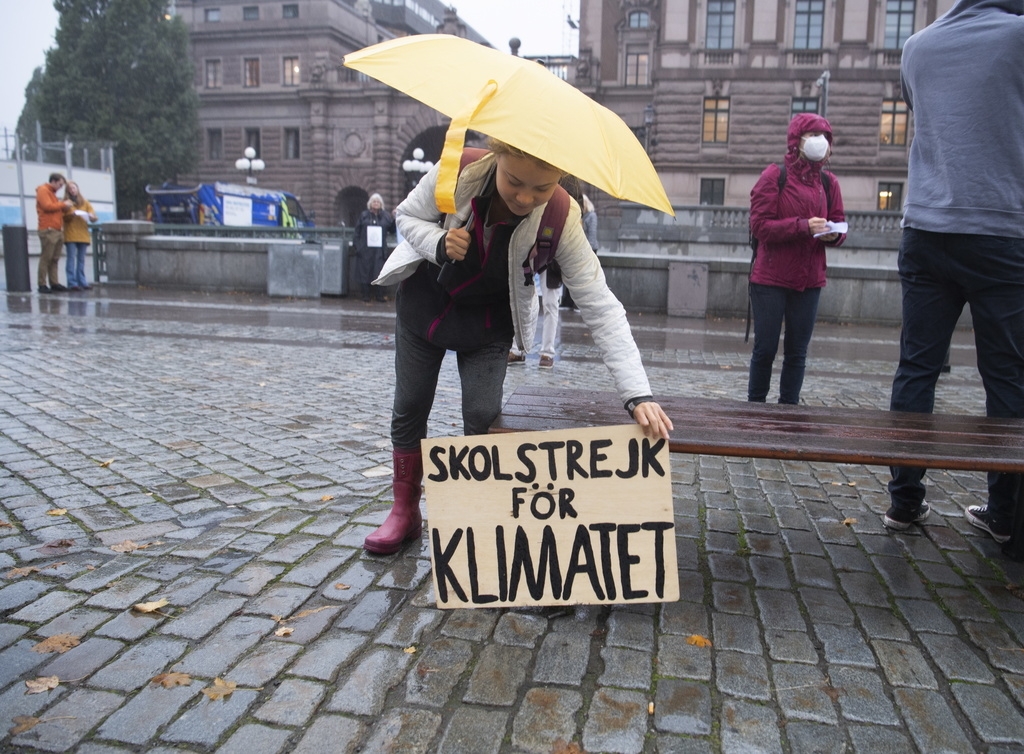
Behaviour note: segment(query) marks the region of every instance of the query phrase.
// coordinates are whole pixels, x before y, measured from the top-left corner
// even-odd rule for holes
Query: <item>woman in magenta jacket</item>
[[[827,222],[841,222],[845,219],[840,189],[836,177],[829,172],[823,184],[822,173],[832,150],[832,130],[827,120],[817,114],[802,113],[793,118],[788,128],[785,179],[781,182],[780,165],[772,164],[765,169],[751,191],[751,231],[759,242],[750,277],[750,294],[755,335],[748,382],[748,401],[764,402],[769,392],[772,368],[784,322],[785,332],[779,403],[798,404],[804,376],[807,351],[815,322],[820,292],[826,283],[826,246],[840,246],[846,238],[845,234],[831,231]]]

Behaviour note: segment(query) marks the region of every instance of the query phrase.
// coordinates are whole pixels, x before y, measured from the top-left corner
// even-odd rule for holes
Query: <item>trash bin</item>
[[[3,225],[2,230],[6,284],[7,292],[31,292],[28,253],[28,239],[26,226],[20,225]]]

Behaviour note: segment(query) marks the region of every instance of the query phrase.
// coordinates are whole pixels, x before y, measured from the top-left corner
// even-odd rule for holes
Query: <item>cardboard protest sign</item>
[[[442,608],[491,607],[676,601],[679,594],[668,447],[665,441],[650,441],[635,424],[612,427],[426,439],[422,441],[428,529],[437,606]]]

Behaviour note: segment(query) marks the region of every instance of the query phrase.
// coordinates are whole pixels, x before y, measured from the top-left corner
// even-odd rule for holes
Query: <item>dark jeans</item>
[[[892,386],[890,410],[923,413],[933,412],[936,384],[957,322],[966,303],[970,308],[975,336],[978,367],[986,394],[986,415],[993,417],[1024,417],[1024,239],[989,236],[934,233],[908,228],[903,231],[899,255],[903,323],[900,342],[900,361]],[[989,473],[989,507],[995,524],[1002,529],[1011,524],[1020,475]],[[923,469],[892,467],[893,480],[888,484],[893,507],[915,512],[924,498]]]
[[[406,450],[419,449],[421,440],[427,436],[428,419],[434,399],[440,369],[446,350],[434,345],[403,327],[400,319],[396,319],[395,390],[391,432],[393,448]],[[461,381],[462,397],[463,430],[465,435],[485,434],[501,409],[503,384],[507,368],[507,357],[511,345],[511,341],[487,345],[477,349],[457,352],[457,362]]]
[[[750,283],[750,294],[755,336],[748,381],[748,401],[765,402],[770,387],[772,368],[778,350],[780,337],[785,321],[784,354],[780,382],[779,404],[798,404],[804,377],[807,351],[813,331],[821,288],[811,288],[800,291],[779,287]]]

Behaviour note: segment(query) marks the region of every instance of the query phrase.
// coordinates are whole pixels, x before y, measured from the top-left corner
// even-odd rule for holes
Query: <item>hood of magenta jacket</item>
[[[822,131],[831,145],[833,138],[831,126],[824,117],[811,113],[801,113],[791,120],[787,133],[787,151],[784,161],[787,173],[785,185],[780,193],[778,186],[780,171],[778,164],[769,165],[751,189],[750,231],[759,239],[759,248],[753,264],[750,279],[753,283],[783,287],[798,290],[826,286],[826,244],[812,236],[807,223],[811,217],[823,217],[836,222],[846,219],[838,179],[830,173],[829,202],[820,178],[826,162],[810,162],[801,156],[799,150],[800,138],[807,132]],[[845,240],[845,235],[841,235],[828,246],[840,246]]]

